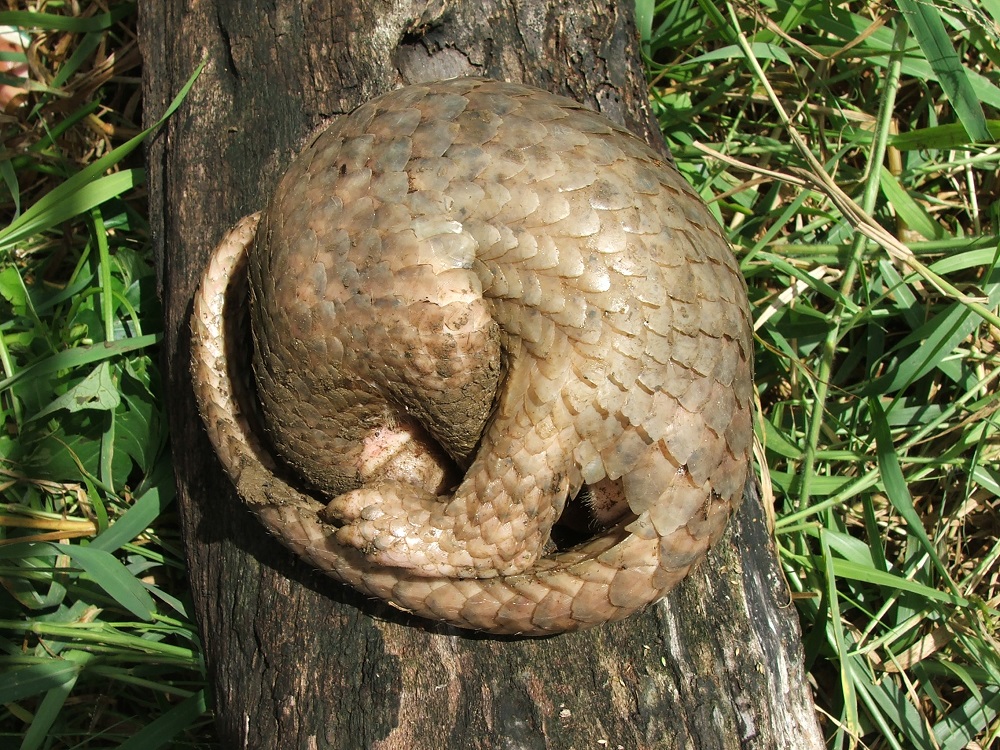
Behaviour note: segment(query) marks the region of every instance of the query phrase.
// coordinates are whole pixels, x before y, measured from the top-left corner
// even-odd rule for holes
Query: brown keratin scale
[[[202,279],[192,320],[194,381],[200,410],[217,453],[245,503],[286,546],[329,575],[419,616],[492,633],[550,634],[619,619],[659,599],[700,561],[738,504],[750,469],[752,388],[751,333],[746,290],[738,266],[717,223],[691,188],[642,141],[577,103],[527,86],[476,79],[459,79],[394,90],[335,121],[296,157],[263,214],[247,217],[221,241]],[[570,515],[585,516],[566,536]]]

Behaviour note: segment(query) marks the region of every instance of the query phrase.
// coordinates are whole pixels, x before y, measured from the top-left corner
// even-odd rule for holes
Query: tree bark
[[[543,640],[487,637],[433,626],[372,602],[297,562],[243,509],[210,450],[194,407],[188,368],[188,321],[192,296],[206,256],[225,230],[245,214],[262,207],[295,151],[319,124],[401,84],[471,74],[530,83],[583,101],[664,149],[647,105],[630,3],[559,4],[553,0],[462,2],[390,0],[318,1],[169,0],[141,4],[145,109],[152,122],[204,59],[206,66],[184,105],[150,143],[148,151],[151,228],[159,265],[166,319],[166,368],[177,479],[193,594],[214,692],[220,738],[224,747],[277,748],[583,748],[820,748],[822,744],[803,670],[798,625],[778,568],[759,500],[745,502],[728,535],[700,569],[664,602],[624,622]]]

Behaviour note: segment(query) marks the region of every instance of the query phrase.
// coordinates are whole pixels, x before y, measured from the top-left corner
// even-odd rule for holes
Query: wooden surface
[[[551,2],[445,2],[267,3],[208,0],[195,4],[171,1],[141,4],[141,40],[145,61],[144,100],[148,121],[155,119],[203,59],[205,69],[186,102],[148,146],[151,223],[166,313],[166,358],[176,469],[193,596],[202,630],[223,747],[261,748],[584,748],[822,748],[802,670],[798,626],[775,560],[759,502],[745,502],[731,533],[700,570],[663,603],[620,624],[542,640],[493,638],[428,626],[368,600],[298,563],[240,506],[212,454],[193,406],[187,366],[189,304],[205,258],[224,231],[243,215],[261,207],[298,146],[324,121],[401,84],[470,74],[524,81],[585,102],[662,147],[647,108],[632,17],[623,4],[561,6]]]

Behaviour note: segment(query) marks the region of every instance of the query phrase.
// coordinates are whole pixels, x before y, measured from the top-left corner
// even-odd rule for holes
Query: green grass
[[[6,429],[0,435],[0,668],[0,746],[21,748],[197,746],[209,733],[200,645],[185,594],[184,562],[172,507],[174,492],[156,347],[162,327],[145,219],[144,172],[137,149],[145,135],[132,125],[139,93],[133,4],[117,3],[105,14],[93,5],[83,19],[68,15],[0,12],[0,25],[22,25],[48,79],[33,77],[32,96],[0,124],[6,148],[0,157],[0,170],[6,190],[0,222],[0,408]],[[15,63],[27,58],[14,50],[0,59]]]
[[[1000,748],[1000,660],[997,655],[1000,506],[998,407],[1000,137],[1000,4],[998,0],[829,5],[816,0],[738,5],[719,0],[638,0],[655,109],[684,175],[699,189],[729,232],[749,281],[758,335],[759,432],[788,590],[802,618],[808,667],[830,748]],[[0,745],[15,747],[197,747],[212,745],[199,641],[186,598],[156,349],[162,331],[147,237],[135,114],[138,98],[133,5],[118,2],[74,18],[68,6],[49,4],[45,13],[0,13],[0,24],[24,25],[45,76],[32,75],[26,105],[0,121],[0,408],[5,424],[0,447]],[[0,51],[0,64],[25,60],[23,53]]]
[[[894,6],[858,3],[833,7],[810,0],[737,6],[720,0],[639,3],[658,116],[683,172],[710,203],[738,251],[750,287],[758,336],[757,383],[762,410],[758,424],[776,510],[775,529],[789,588],[803,622],[807,663],[830,747],[952,748],[1000,746],[1000,658],[997,654],[1000,469],[998,421],[1000,262],[997,218],[1000,3],[929,4],[901,0]]]

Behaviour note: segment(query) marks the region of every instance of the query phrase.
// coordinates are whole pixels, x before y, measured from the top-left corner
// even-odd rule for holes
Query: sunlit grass
[[[668,0],[648,9],[646,44],[659,117],[681,168],[727,227],[750,284],[758,333],[757,384],[762,407],[760,426],[777,513],[776,531],[788,582],[802,617],[807,662],[830,747],[953,748],[997,746],[1000,673],[997,645],[1000,476],[998,425],[1000,258],[998,243],[998,19],[973,4],[852,4],[834,7],[810,1],[741,5],[693,0]]]

